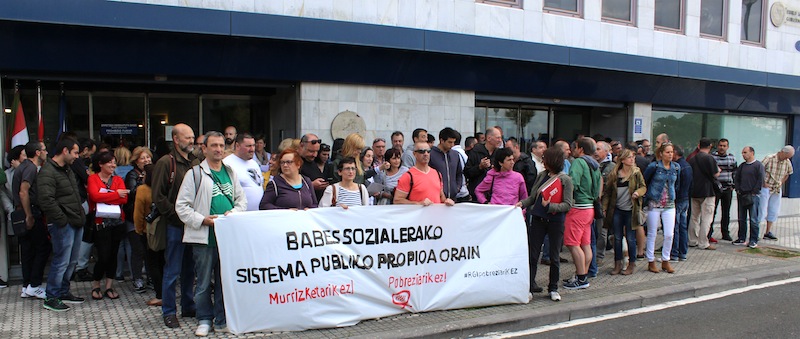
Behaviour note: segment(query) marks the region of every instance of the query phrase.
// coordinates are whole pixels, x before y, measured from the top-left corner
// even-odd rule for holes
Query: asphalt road
[[[541,333],[525,337],[552,338],[683,338],[800,338],[800,282],[783,285],[750,291],[717,299],[640,314]]]

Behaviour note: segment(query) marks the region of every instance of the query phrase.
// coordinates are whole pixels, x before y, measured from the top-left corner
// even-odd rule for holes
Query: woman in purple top
[[[261,210],[280,209],[291,209],[296,210],[301,209],[316,208],[318,204],[315,192],[308,178],[300,174],[299,171],[303,161],[299,153],[295,150],[290,148],[283,151],[278,157],[278,174],[268,184],[265,191],[259,206]]]
[[[513,170],[514,162],[514,155],[510,148],[497,149],[493,156],[493,168],[489,170],[482,182],[476,187],[475,191],[478,202],[483,204],[487,203],[499,205],[514,205],[518,202],[527,198],[528,194],[523,176]]]

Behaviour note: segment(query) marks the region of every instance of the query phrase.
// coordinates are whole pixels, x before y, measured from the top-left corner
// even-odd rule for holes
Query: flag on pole
[[[9,135],[9,148],[12,148],[18,145],[26,145],[29,141],[28,131],[26,125],[24,113],[20,100],[19,90],[17,90],[14,95],[12,109],[12,123]]]

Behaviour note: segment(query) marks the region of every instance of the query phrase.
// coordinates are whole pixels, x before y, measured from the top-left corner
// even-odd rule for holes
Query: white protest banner
[[[283,210],[236,213],[216,219],[215,228],[219,248],[227,324],[231,332],[280,331],[349,326],[364,320],[408,312],[418,312],[528,302],[529,278],[526,229],[521,210],[512,206],[460,204],[452,207],[442,205],[422,206],[399,205],[340,208],[323,208],[300,211]]]

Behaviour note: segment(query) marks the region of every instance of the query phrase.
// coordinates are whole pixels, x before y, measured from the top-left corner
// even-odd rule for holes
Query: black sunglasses
[[[314,144],[321,144],[322,142],[322,140],[321,139],[317,139],[315,140],[305,141],[313,145]]]
[[[431,151],[431,149],[420,149],[418,150],[414,150],[415,153],[421,154],[430,153]]]

